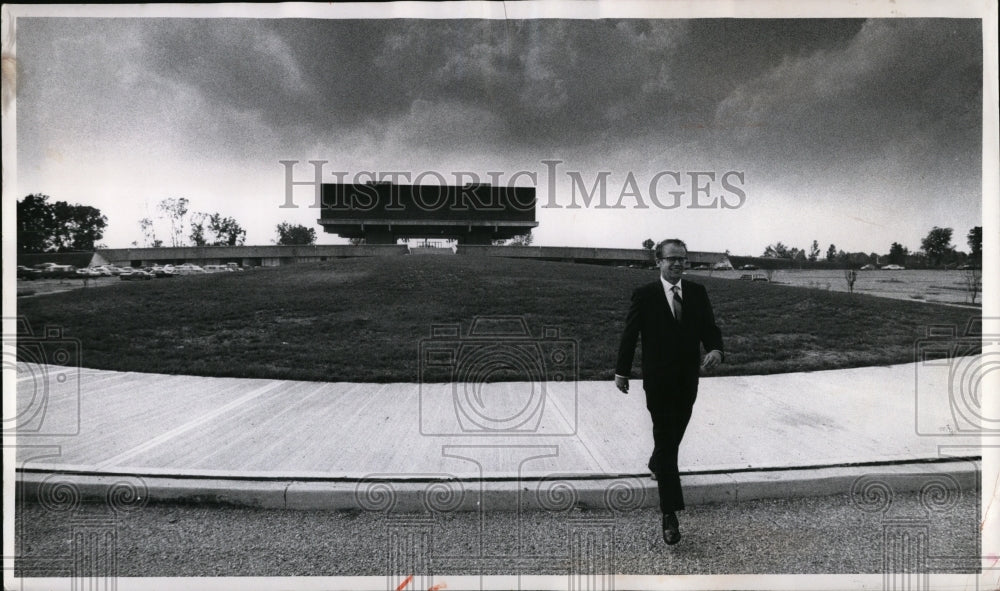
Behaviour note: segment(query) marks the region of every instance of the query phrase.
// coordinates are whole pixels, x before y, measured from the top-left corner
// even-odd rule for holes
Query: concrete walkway
[[[23,497],[52,502],[67,491],[81,498],[173,499],[307,509],[419,510],[561,508],[583,505],[626,509],[656,504],[655,485],[644,468],[653,443],[640,380],[632,380],[632,394],[623,395],[609,382],[456,384],[399,384],[326,383],[162,375],[18,364],[17,477]],[[694,414],[679,457],[689,503],[856,492],[874,477],[896,489],[919,489],[932,480],[953,488],[974,489],[978,484],[978,434],[973,430],[974,410],[962,379],[977,358],[962,358],[945,362],[765,376],[703,378]]]

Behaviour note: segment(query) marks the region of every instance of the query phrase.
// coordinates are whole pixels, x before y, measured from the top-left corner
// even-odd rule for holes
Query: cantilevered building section
[[[471,184],[462,186],[400,185],[379,182],[362,184],[323,184],[321,217],[318,221],[326,233],[334,233],[346,238],[364,238],[367,244],[394,244],[398,238],[439,238],[456,239],[459,244],[488,245],[494,240],[508,239],[525,234],[539,225],[535,218],[535,187],[495,187],[489,184]]]

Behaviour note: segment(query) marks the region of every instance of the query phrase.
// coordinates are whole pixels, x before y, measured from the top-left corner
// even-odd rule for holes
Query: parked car
[[[100,277],[101,275],[100,271],[88,267],[80,268],[75,271],[75,274],[79,277],[84,277],[88,278],[93,277]]]
[[[150,280],[153,276],[148,272],[141,269],[136,269],[128,273],[121,273],[118,277],[122,280],[128,281],[133,280]]]
[[[225,265],[204,265],[204,273],[230,272],[234,270]]]
[[[740,270],[759,270],[759,267],[755,265],[751,264],[746,264],[741,267],[740,266]]]
[[[176,265],[174,268],[176,274],[184,275],[205,273],[205,270],[200,266],[188,263],[184,263],[186,264]]]
[[[159,266],[155,266],[148,270],[151,274],[157,278],[173,278],[176,274],[174,270]]]
[[[905,270],[905,267],[904,267],[900,265],[893,264],[889,264],[891,265],[886,265],[882,267],[882,270]]]
[[[34,267],[40,270],[40,276],[44,278],[57,278],[76,277],[76,267],[71,265],[60,265],[53,263],[43,263]]]
[[[33,280],[40,276],[40,273],[35,269],[22,265],[17,265],[17,279]]]
[[[879,268],[875,265],[871,264],[867,264],[861,267],[860,266],[860,270],[875,270]]]

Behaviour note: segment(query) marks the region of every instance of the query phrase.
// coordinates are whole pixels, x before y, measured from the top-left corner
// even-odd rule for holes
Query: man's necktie
[[[679,293],[679,289],[676,285],[672,287],[673,297],[673,310],[675,318],[679,324],[682,320],[682,300]]]

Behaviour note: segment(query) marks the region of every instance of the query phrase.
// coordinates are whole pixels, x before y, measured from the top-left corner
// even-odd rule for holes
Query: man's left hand
[[[705,370],[710,370],[717,366],[722,360],[722,355],[718,350],[713,350],[706,354],[701,367]]]

